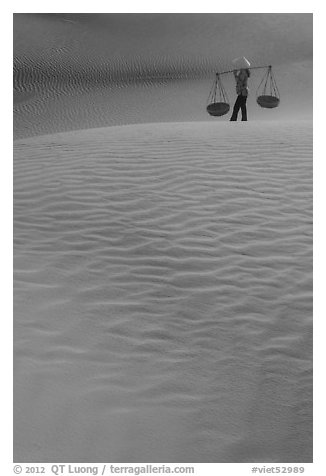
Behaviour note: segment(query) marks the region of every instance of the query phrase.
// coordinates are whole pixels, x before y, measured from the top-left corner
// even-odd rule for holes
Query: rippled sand
[[[89,462],[312,462],[311,331],[312,309],[312,130],[309,122],[202,123],[139,125],[79,131],[19,140],[14,145],[14,320],[15,328],[14,461]]]

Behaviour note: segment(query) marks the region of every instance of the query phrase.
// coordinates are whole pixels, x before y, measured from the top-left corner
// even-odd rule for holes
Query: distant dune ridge
[[[267,462],[298,463],[312,460],[312,14],[182,14],[178,15],[44,14],[14,14],[14,460],[18,462],[217,462]],[[244,54],[253,64],[272,63],[281,94],[281,107],[270,112],[255,105],[255,90],[261,76],[251,75],[248,123],[229,123],[229,116],[214,120],[206,112],[206,101],[216,68],[228,69],[232,59]],[[235,98],[234,78],[224,79],[232,103]]]
[[[25,139],[15,142],[15,404],[15,459],[21,461],[72,461],[267,462],[309,462],[312,457],[311,399],[312,225],[311,124],[303,122],[276,123],[262,122],[243,125],[195,123],[115,127]]]
[[[253,66],[273,64],[282,98],[282,107],[272,111],[263,110],[255,103],[255,93],[264,71],[253,72],[250,82],[249,119],[281,119],[293,117],[307,119],[312,117],[312,14],[18,14],[14,14],[14,133],[16,138],[61,131],[130,123],[211,120],[206,114],[206,100],[216,71],[232,69],[231,59],[245,54]],[[223,77],[231,102],[235,101],[235,90],[233,77]]]

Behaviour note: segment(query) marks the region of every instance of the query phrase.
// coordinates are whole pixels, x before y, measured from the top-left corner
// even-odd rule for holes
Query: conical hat
[[[240,69],[245,68],[249,68],[250,66],[250,62],[244,57],[240,57],[233,60],[232,61],[233,65],[237,68]]]

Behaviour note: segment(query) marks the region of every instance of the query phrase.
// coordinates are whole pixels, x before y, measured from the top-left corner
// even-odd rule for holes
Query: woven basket
[[[257,98],[257,102],[261,107],[266,108],[274,108],[278,106],[280,102],[280,99],[277,97],[269,95],[262,95],[258,97]]]
[[[207,107],[207,112],[212,116],[222,116],[228,113],[230,109],[230,105],[228,103],[222,102],[217,102],[215,103],[209,104]]]

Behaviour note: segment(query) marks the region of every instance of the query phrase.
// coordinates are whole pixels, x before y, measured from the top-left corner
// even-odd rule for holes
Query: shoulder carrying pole
[[[250,69],[248,70],[257,69],[263,69],[267,68],[271,69],[273,67],[270,65],[266,66],[260,66],[254,67],[242,68],[245,69]],[[235,68],[232,70],[225,71],[221,72],[215,74],[217,75],[221,75],[224,74],[233,73],[235,71],[239,69],[240,68]]]

